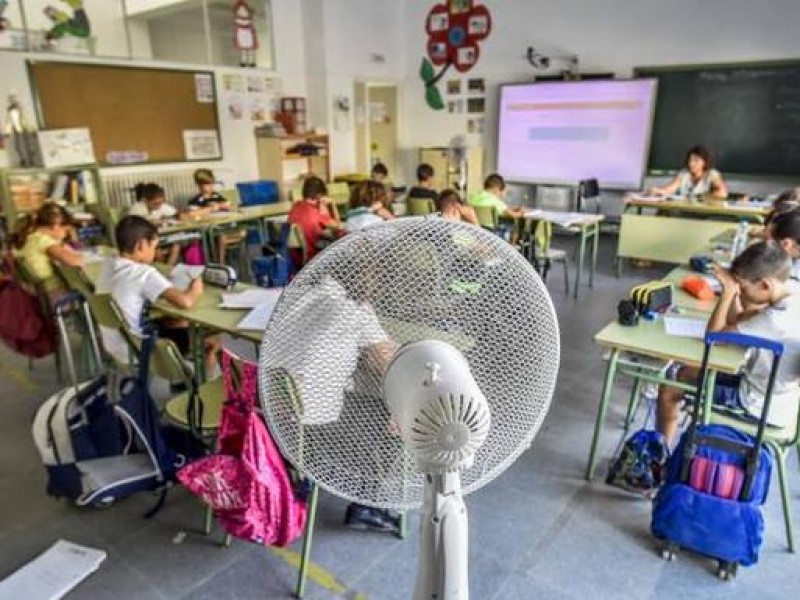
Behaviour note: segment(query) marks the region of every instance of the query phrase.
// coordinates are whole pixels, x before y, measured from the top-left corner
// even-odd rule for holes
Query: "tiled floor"
[[[630,270],[623,280],[611,276],[612,239],[603,239],[600,273],[593,291],[583,293],[579,302],[564,297],[559,273],[554,274],[550,285],[560,318],[562,341],[561,371],[553,407],[531,449],[495,481],[467,499],[470,522],[470,574],[472,598],[558,600],[596,598],[795,598],[800,560],[786,551],[777,481],[767,503],[767,529],[760,564],[741,571],[735,583],[723,583],[714,578],[712,562],[684,553],[672,564],[660,560],[649,532],[649,504],[596,482],[589,484],[582,479],[604,368],[600,350],[592,343],[592,335],[615,315],[616,302],[634,282],[650,274]],[[0,349],[0,578],[15,570],[61,537],[108,551],[108,560],[69,596],[73,599],[102,600],[184,598],[288,599],[297,572],[292,565],[296,550],[282,553],[237,542],[229,549],[220,548],[221,533],[208,538],[199,534],[202,515],[201,506],[181,489],[173,491],[165,508],[150,521],[141,519],[154,498],[138,495],[104,511],[83,511],[44,495],[44,474],[30,436],[31,418],[38,404],[57,387],[50,359],[28,371],[26,362]],[[412,518],[411,534],[405,542],[386,535],[348,531],[341,525],[345,502],[323,494],[312,557],[315,567],[306,597],[322,599],[337,598],[410,599],[417,552],[416,519]],[[619,387],[602,441],[602,455],[608,458],[618,441],[626,388]],[[800,474],[793,456],[789,470],[796,499]]]

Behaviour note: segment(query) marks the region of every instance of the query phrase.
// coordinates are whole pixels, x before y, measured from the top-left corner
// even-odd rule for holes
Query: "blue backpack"
[[[649,407],[644,427],[636,432],[627,439],[619,450],[609,469],[606,479],[607,484],[627,490],[647,495],[653,494],[661,487],[666,477],[667,464],[670,454],[665,438],[660,432],[646,428],[653,414],[654,405],[653,401],[649,401]]]
[[[71,498],[77,505],[100,507],[140,491],[163,491],[160,499],[148,516],[160,508],[168,485],[174,478],[176,469],[183,461],[166,443],[158,412],[147,388],[149,359],[155,340],[155,333],[143,338],[138,375],[117,381],[104,375],[92,380],[60,391],[44,402],[36,412],[32,429],[33,437],[48,475],[47,491],[51,496]]]

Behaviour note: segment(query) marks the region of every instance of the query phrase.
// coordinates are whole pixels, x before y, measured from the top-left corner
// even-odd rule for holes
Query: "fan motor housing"
[[[384,392],[388,408],[413,456],[424,472],[447,472],[470,467],[475,453],[485,440],[490,428],[491,420],[488,404],[471,373],[467,361],[459,351],[449,344],[434,339],[407,344],[400,348],[389,365],[384,378]]]

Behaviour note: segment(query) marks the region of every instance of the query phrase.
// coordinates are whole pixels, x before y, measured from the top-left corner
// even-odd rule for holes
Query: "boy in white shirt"
[[[785,348],[773,390],[768,423],[781,427],[795,427],[800,396],[800,282],[790,279],[791,263],[789,255],[775,242],[761,242],[751,246],[734,260],[729,271],[716,267],[715,272],[722,285],[722,293],[708,324],[708,332],[735,331],[784,343]],[[737,377],[717,376],[713,402],[732,410],[741,418],[751,421],[760,418],[772,361],[772,354],[764,350],[752,350],[741,375]],[[678,408],[684,392],[680,389],[661,385],[658,400],[657,427],[670,444],[677,433]],[[677,380],[688,383],[697,382],[698,368],[682,366],[677,374]]]
[[[131,332],[135,335],[142,335],[142,320],[150,304],[162,299],[180,308],[191,308],[203,291],[203,283],[201,278],[194,279],[186,290],[179,290],[151,264],[155,259],[158,243],[158,233],[154,224],[139,216],[127,216],[120,221],[115,230],[119,256],[106,259],[95,287],[98,294],[110,294],[118,306]],[[189,350],[189,337],[186,323],[172,319],[162,319],[157,322],[160,336],[174,341],[182,353],[186,354]],[[127,362],[127,347],[120,333],[111,329],[101,328],[103,340],[107,350],[120,361]],[[213,340],[206,340],[208,372],[214,371],[215,361]]]

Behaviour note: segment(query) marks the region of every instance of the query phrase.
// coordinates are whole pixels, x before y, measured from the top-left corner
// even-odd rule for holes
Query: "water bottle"
[[[731,259],[733,260],[747,248],[748,242],[749,223],[742,219],[737,227],[731,251]]]

